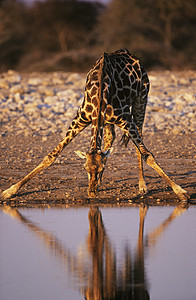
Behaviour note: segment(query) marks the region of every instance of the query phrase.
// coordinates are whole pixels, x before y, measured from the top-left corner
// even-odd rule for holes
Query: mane
[[[104,84],[105,70],[105,61],[107,58],[105,57],[109,56],[105,53],[104,54],[101,60],[100,59],[100,63],[99,78],[99,89],[98,93],[99,103],[97,117],[97,125],[96,140],[97,142],[98,136],[103,129],[104,122],[104,118],[102,118],[102,113],[103,95]],[[99,146],[98,144],[98,148],[101,148],[101,142]]]

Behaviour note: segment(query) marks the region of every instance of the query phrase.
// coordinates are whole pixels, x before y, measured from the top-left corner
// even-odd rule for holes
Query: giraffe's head
[[[103,152],[100,150],[96,150],[88,152],[87,153],[79,151],[75,151],[76,154],[81,158],[86,158],[86,162],[84,165],[85,168],[88,173],[89,183],[89,188],[88,193],[89,197],[94,197],[97,195],[98,189],[98,181],[104,169],[107,157],[110,155],[111,151],[111,149],[107,150],[108,151]]]

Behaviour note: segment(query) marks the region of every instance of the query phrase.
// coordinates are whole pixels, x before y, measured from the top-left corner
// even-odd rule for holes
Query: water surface
[[[1,240],[0,255],[0,300],[32,300],[37,299],[50,300],[108,299],[149,299],[160,300],[164,299],[192,300],[196,299],[196,206],[191,206],[187,209],[176,207],[148,207],[105,208],[94,207],[59,209],[14,209],[7,206],[0,213],[0,236]]]

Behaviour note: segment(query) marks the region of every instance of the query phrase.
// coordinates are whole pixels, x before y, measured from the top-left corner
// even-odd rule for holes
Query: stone
[[[26,136],[34,134],[46,137],[53,133],[60,133],[64,136],[66,130],[75,116],[79,107],[83,101],[86,76],[82,74],[57,72],[51,73],[38,73],[26,74],[22,76],[17,72],[11,70],[6,73],[0,74],[0,116],[2,124],[1,132],[12,133],[24,133]],[[152,133],[157,130],[176,133],[184,131],[185,133],[196,129],[195,112],[196,78],[195,72],[186,70],[186,74],[179,72],[162,71],[158,72],[150,72],[151,87],[146,112],[144,131]]]

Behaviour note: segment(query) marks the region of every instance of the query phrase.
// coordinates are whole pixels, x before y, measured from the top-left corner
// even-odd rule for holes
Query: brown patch
[[[111,105],[108,105],[106,111],[107,116],[109,116],[109,117],[113,115],[113,109]]]
[[[123,84],[123,86],[130,86],[130,77],[129,76],[125,76],[122,78]]]
[[[90,90],[90,89],[92,85],[92,84],[91,80],[88,80],[87,84],[86,82],[86,90]]]
[[[114,123],[116,120],[117,119],[113,117],[109,119],[109,121],[110,123]]]
[[[102,111],[104,114],[106,107],[106,102],[104,100],[102,103]]]
[[[113,100],[113,106],[114,108],[118,108],[120,105],[119,106],[119,101],[117,97],[114,97]]]
[[[97,112],[94,108],[92,115],[93,118],[96,118],[97,116]]]
[[[92,99],[92,103],[96,108],[98,104],[97,98],[95,97],[94,97]]]
[[[74,129],[72,132],[72,136],[75,137],[77,133],[76,132]]]
[[[86,105],[85,110],[87,111],[85,112],[91,113],[93,109],[92,105],[88,105],[90,104]]]
[[[107,88],[104,92],[104,98],[106,99],[108,99],[104,101],[106,101],[109,99],[110,95],[108,91],[108,90]]]
[[[98,76],[97,71],[94,71],[91,76],[91,80],[94,81],[98,81]]]
[[[132,85],[132,89],[136,90],[137,88],[137,82],[135,81]]]
[[[118,90],[118,96],[120,99],[124,99],[124,91],[122,90]]]
[[[85,99],[89,104],[91,102],[91,98],[88,92],[86,92],[86,99]]]
[[[130,93],[130,89],[128,88],[124,88],[124,91],[125,97],[129,97]]]
[[[67,143],[71,142],[70,141],[70,138],[67,138]]]
[[[117,83],[117,88],[122,89],[123,87],[121,80],[118,80]]]
[[[95,96],[97,93],[97,87],[95,86],[94,85],[91,91],[91,96]]]
[[[84,111],[82,111],[81,114],[82,119],[86,121],[88,121],[88,120]]]
[[[127,105],[123,108],[123,112],[126,113],[130,114],[130,110],[128,106]]]
[[[91,135],[94,136],[95,132],[95,128],[93,126],[91,130]]]
[[[122,112],[122,110],[120,109],[115,109],[114,111],[114,115],[117,116],[121,114]]]
[[[115,81],[117,82],[119,79],[119,75],[115,70],[114,77]]]
[[[131,138],[132,138],[136,139],[137,137],[137,135],[135,131],[133,130],[130,131]]]
[[[118,73],[120,73],[122,71],[122,67],[118,64],[117,63],[116,68]]]

